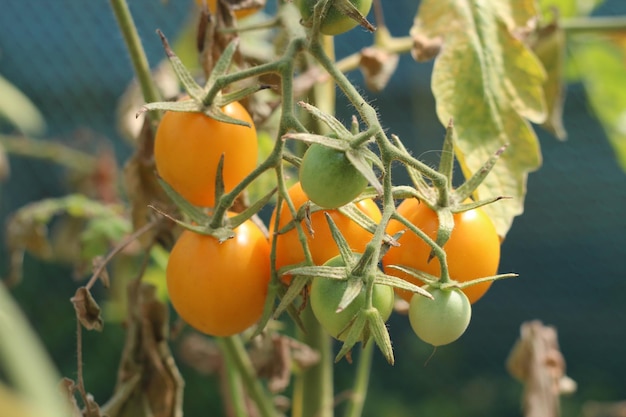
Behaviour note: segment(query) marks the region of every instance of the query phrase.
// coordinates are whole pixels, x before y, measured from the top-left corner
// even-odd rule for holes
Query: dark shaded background
[[[557,327],[569,375],[578,382],[578,393],[564,401],[564,416],[579,415],[581,404],[589,400],[614,401],[626,398],[624,347],[626,340],[626,307],[623,300],[626,290],[626,175],[619,169],[602,129],[591,113],[581,85],[569,85],[564,120],[570,139],[562,143],[539,130],[545,166],[530,176],[525,215],[516,219],[503,247],[501,271],[516,271],[521,278],[495,284],[487,296],[475,306],[470,330],[456,344],[440,349],[427,366],[423,366],[431,350],[412,334],[404,317],[396,316],[389,322],[398,365],[391,367],[377,356],[365,416],[463,415],[468,416],[518,416],[521,386],[507,375],[503,365],[523,320],[540,319]],[[47,137],[76,144],[86,135],[111,141],[121,162],[132,150],[116,133],[114,109],[133,72],[107,1],[58,0],[54,2],[3,0],[0,6],[0,73],[28,95],[43,113],[48,123]],[[75,377],[75,314],[68,300],[76,288],[67,268],[27,258],[24,282],[13,291],[64,375]],[[436,161],[444,131],[435,117],[434,102],[429,86],[431,65],[415,63],[406,55],[384,94],[366,93],[379,110],[384,124],[427,160]],[[10,181],[0,185],[0,220],[27,202],[65,194],[64,175],[54,165],[12,156]],[[170,0],[166,5],[157,0],[130,0],[131,6],[152,65],[164,58],[155,29],[160,28],[173,39],[194,9],[190,1]],[[99,402],[108,398],[113,387],[123,332],[119,325],[111,324],[100,334],[85,334],[86,385]],[[185,410],[187,415],[210,415],[216,397],[214,384],[183,367],[187,381]],[[416,7],[412,0],[385,1],[386,18],[393,35],[406,34]],[[337,55],[343,56],[370,42],[371,36],[358,30],[337,38]],[[611,0],[595,12],[599,15],[626,14],[626,1]],[[349,364],[338,365],[338,387],[347,387],[352,377]],[[0,273],[7,273],[6,249],[1,245]],[[342,102],[339,115],[348,120],[351,110]],[[360,74],[354,72],[349,77],[361,84]]]

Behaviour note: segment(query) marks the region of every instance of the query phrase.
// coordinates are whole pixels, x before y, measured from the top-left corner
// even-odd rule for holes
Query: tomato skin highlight
[[[454,214],[455,226],[449,239],[442,249],[446,252],[450,278],[459,282],[463,282],[496,274],[500,257],[500,241],[492,221],[481,208],[464,212]],[[428,261],[431,249],[421,238],[408,230],[399,240],[400,246],[391,248],[383,258],[383,266],[394,264],[405,266],[420,270],[435,276],[440,277],[440,266],[437,258]],[[420,203],[415,199],[406,199],[398,206],[397,211],[418,228],[435,240],[439,223],[435,212],[424,203]],[[467,287],[462,290],[468,297],[471,303],[476,303],[487,291],[493,282],[489,281]],[[425,284],[416,278],[395,269],[387,268],[385,272],[419,285]],[[407,228],[396,220],[391,220],[386,233],[392,235]],[[397,289],[396,293],[408,302],[414,293]]]
[[[462,336],[469,324],[471,317],[471,304],[465,294],[457,289],[441,289],[423,286],[435,298],[432,300],[418,294],[414,294],[411,300],[409,310],[409,319],[412,329],[421,340],[434,346],[442,346],[453,342]]]
[[[214,336],[230,336],[245,330],[259,320],[262,314],[270,277],[270,246],[262,232],[255,224],[248,220],[234,230],[237,236],[220,244],[216,238],[186,230],[179,237],[171,252],[166,270],[167,287],[171,303],[179,315],[194,328],[206,334]]]
[[[315,234],[311,236],[305,225],[303,219],[302,223],[314,264],[321,265],[330,259],[338,255],[339,251],[332,237],[324,212],[328,213],[344,236],[353,252],[363,252],[367,243],[372,239],[372,234],[365,230],[348,218],[336,210],[323,210],[311,214],[311,225]],[[294,228],[283,234],[276,234],[275,223],[278,208],[275,208],[270,221],[270,239],[276,240],[276,270],[289,265],[301,263],[305,260],[304,252],[300,243],[296,229]],[[356,204],[357,208],[370,217],[373,221],[378,223],[381,219],[381,214],[379,208],[373,200],[364,200]],[[288,192],[297,210],[309,200],[302,188],[300,183],[295,183]],[[293,219],[286,203],[284,201],[281,206],[279,230],[285,226]]]
[[[158,173],[170,186],[191,203],[198,206],[214,207],[214,202],[216,172],[220,157],[224,153],[223,178],[226,192],[230,191],[257,166],[258,147],[256,131],[251,117],[242,105],[236,101],[225,106],[222,110],[229,116],[249,123],[250,127],[242,126],[220,122],[200,113],[175,112],[167,111],[160,122],[155,136],[154,157]]]
[[[310,293],[310,301],[313,312],[318,321],[327,332],[336,339],[343,341],[347,333],[346,328],[366,302],[365,286],[359,294],[344,310],[337,312],[336,311],[347,285],[347,281],[331,279],[322,277],[313,278]],[[391,287],[375,283],[373,291],[373,306],[378,309],[384,321],[388,320],[393,310],[394,302],[394,291]],[[331,259],[324,264],[328,266],[342,266],[346,265],[340,255]]]
[[[321,207],[330,208],[338,208],[350,202],[366,188],[368,182],[363,176],[349,161],[343,152],[314,143],[309,148],[304,154],[299,172],[300,182],[303,190],[312,201]]]
[[[335,6],[331,6],[320,26],[320,32],[323,34],[333,36],[346,32],[358,26],[359,23],[345,15],[341,14]],[[319,0],[295,0],[294,2],[300,11],[303,20],[306,21],[310,19],[313,14],[313,9]],[[351,2],[360,12],[364,17],[368,14],[372,6],[372,0],[351,0]]]

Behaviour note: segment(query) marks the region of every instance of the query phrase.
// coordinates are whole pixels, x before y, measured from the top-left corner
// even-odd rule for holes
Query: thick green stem
[[[249,414],[246,406],[244,394],[242,388],[241,377],[237,370],[232,354],[229,350],[223,348],[222,350],[225,360],[225,365],[224,370],[230,403],[231,403],[235,417],[245,417]]]
[[[371,339],[362,349],[358,361],[357,370],[354,383],[344,415],[344,417],[361,417],[367,394],[370,373],[375,343]]]
[[[334,412],[333,373],[332,339],[322,328],[314,316],[309,305],[302,312],[301,317],[307,333],[299,335],[301,340],[319,353],[320,359],[317,364],[301,372],[295,381],[294,396],[293,417],[332,417]]]
[[[270,395],[265,389],[258,378],[248,355],[239,336],[235,335],[230,337],[222,338],[217,339],[222,350],[232,361],[241,376],[242,381],[248,393],[257,406],[260,417],[276,417],[277,413]]]
[[[135,74],[139,82],[144,99],[146,103],[161,101],[161,95],[153,81],[148,61],[131,14],[126,0],[109,0],[129,53]],[[154,122],[158,121],[159,116],[157,112],[150,112],[148,116]]]

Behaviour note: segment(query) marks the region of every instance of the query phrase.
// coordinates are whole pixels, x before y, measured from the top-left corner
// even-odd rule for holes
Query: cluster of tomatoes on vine
[[[242,213],[231,213],[223,207],[223,196],[231,193],[257,170],[258,143],[256,130],[250,114],[238,101],[220,100],[218,96],[209,107],[193,98],[184,100],[195,103],[191,112],[169,110],[164,113],[156,132],[154,154],[157,171],[166,188],[174,191],[175,200],[184,202],[182,210],[188,219],[170,254],[166,275],[170,300],[180,317],[197,330],[212,336],[230,336],[246,330],[274,309],[274,300],[267,294],[273,283],[287,288],[296,281],[307,296],[315,316],[326,331],[338,340],[346,340],[362,311],[375,311],[384,323],[392,313],[396,296],[409,302],[409,323],[420,338],[435,346],[451,343],[462,335],[469,324],[472,304],[483,296],[491,284],[497,270],[500,256],[500,241],[492,222],[481,208],[464,198],[459,201],[452,190],[449,204],[442,208],[433,188],[428,195],[420,195],[418,186],[404,196],[385,230],[385,246],[375,263],[383,266],[368,277],[360,277],[363,264],[360,260],[372,238],[373,230],[362,224],[380,224],[382,215],[367,177],[346,149],[345,133],[357,134],[354,130],[340,129],[311,144],[298,162],[299,180],[280,195],[269,224],[269,236],[250,218],[269,198],[257,203]],[[331,7],[320,31],[333,35],[348,30],[358,24]],[[433,242],[438,242],[442,209],[451,216],[454,226],[442,246],[444,255],[434,256]],[[308,266],[324,266],[329,273],[301,280],[297,272]],[[304,22],[310,18],[317,0],[297,0]],[[353,2],[361,14],[367,14],[372,1]],[[410,284],[397,285],[401,280]]]

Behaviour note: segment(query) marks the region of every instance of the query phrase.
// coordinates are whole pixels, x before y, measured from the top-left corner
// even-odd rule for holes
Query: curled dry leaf
[[[157,417],[182,417],[182,396],[184,382],[173,359],[167,343],[168,307],[157,299],[154,286],[136,281],[129,283],[127,330],[126,341],[119,368],[117,384],[112,398],[102,407],[103,413],[110,417],[152,416]]]
[[[83,417],[76,400],[74,393],[76,386],[74,381],[68,378],[62,378],[58,386],[60,392],[64,399],[66,399],[68,405],[71,412],[70,417]]]
[[[182,362],[191,367],[199,373],[205,375],[211,375],[217,373],[223,362],[222,355],[217,345],[211,340],[197,333],[188,333],[181,341],[179,345],[179,356]]]
[[[555,328],[550,326],[544,326],[539,320],[522,323],[520,338],[515,344],[507,360],[507,369],[512,376],[521,381],[524,385],[523,409],[525,417],[558,417],[560,413],[560,405],[559,398],[561,394],[573,392],[576,388],[575,382],[565,374],[565,361],[559,349],[557,333]]]
[[[367,88],[374,92],[380,92],[385,88],[398,65],[399,59],[399,55],[374,47],[368,47],[361,50],[360,57],[360,68],[363,74]]]
[[[126,192],[130,201],[132,221],[135,231],[151,222],[156,213],[148,207],[152,205],[160,208],[163,212],[172,213],[176,210],[174,206],[159,183],[155,174],[156,169],[153,157],[153,150],[154,138],[150,123],[146,120],[139,138],[136,150],[124,167],[124,179]],[[151,233],[145,233],[138,239],[143,247],[147,247],[156,239],[167,247],[171,246],[173,242],[172,231],[172,222],[163,222],[161,228],[156,229]]]
[[[411,54],[414,60],[421,62],[429,61],[435,58],[440,52],[443,42],[442,38],[440,37],[429,38],[420,33],[412,32],[413,46],[411,50]]]
[[[75,295],[70,299],[75,309],[77,318],[84,327],[89,330],[94,330],[101,331],[104,323],[101,314],[101,310],[89,290],[85,287],[79,287],[76,291]]]

